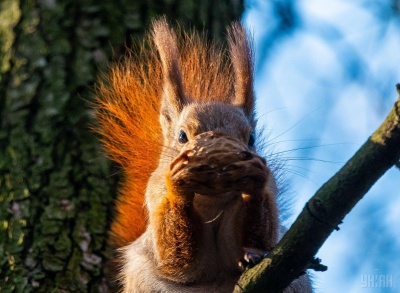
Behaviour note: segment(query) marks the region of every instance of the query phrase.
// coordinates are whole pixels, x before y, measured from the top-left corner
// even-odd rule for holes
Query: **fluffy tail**
[[[110,158],[119,164],[124,172],[124,177],[116,205],[117,213],[111,227],[110,243],[114,246],[119,247],[126,245],[137,238],[144,232],[146,225],[146,211],[144,205],[144,195],[148,179],[157,166],[162,143],[161,130],[159,123],[160,96],[162,89],[162,83],[161,68],[155,51],[139,49],[136,53],[132,51],[128,57],[113,66],[110,74],[97,89],[96,116],[98,123],[96,130],[102,137],[102,141]]]
[[[138,50],[134,50],[123,60],[113,66],[111,72],[97,88],[97,101],[95,105],[98,123],[96,130],[102,137],[102,141],[110,158],[119,164],[124,171],[124,178],[116,206],[117,214],[111,228],[111,234],[110,241],[113,246],[120,247],[132,242],[144,232],[147,222],[147,212],[144,206],[144,196],[148,180],[152,172],[156,169],[163,141],[159,119],[160,103],[163,92],[164,79],[162,75],[162,62],[155,46],[172,35],[175,39],[175,34],[164,18],[153,23],[153,33],[148,35],[145,41]],[[253,93],[248,93],[246,84],[252,81],[252,76],[246,76],[237,67],[244,65],[251,66],[251,51],[248,46],[242,50],[238,47],[241,43],[248,44],[244,29],[237,23],[233,23],[228,32],[229,50],[217,46],[195,33],[187,34],[178,31],[176,39],[179,55],[175,57],[181,72],[183,91],[186,97],[194,101],[206,102],[211,101],[216,102],[242,104],[242,97],[234,91],[247,95]],[[253,103],[246,106],[250,113]]]

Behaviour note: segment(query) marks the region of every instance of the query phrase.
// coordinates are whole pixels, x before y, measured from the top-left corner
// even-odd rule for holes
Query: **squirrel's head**
[[[158,51],[162,65],[163,83],[163,93],[161,105],[160,121],[165,142],[168,146],[178,149],[190,139],[201,133],[209,131],[217,131],[224,132],[236,138],[253,147],[255,139],[254,130],[255,126],[254,111],[253,72],[253,53],[251,45],[247,38],[245,29],[239,23],[235,22],[228,28],[229,62],[233,76],[218,76],[232,84],[231,94],[222,101],[214,101],[212,96],[204,99],[193,99],[185,93],[180,65],[180,60],[177,37],[164,18],[153,23],[153,39]],[[211,62],[225,62],[225,60],[214,60]],[[200,85],[191,84],[190,86],[195,87]]]

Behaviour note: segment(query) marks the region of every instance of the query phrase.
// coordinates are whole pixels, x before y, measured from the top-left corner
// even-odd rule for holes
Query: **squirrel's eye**
[[[184,144],[188,142],[188,138],[186,132],[182,130],[181,130],[179,135],[179,139],[178,140],[180,144]]]
[[[255,141],[255,134],[252,132],[249,137],[248,144],[249,147],[254,147]]]

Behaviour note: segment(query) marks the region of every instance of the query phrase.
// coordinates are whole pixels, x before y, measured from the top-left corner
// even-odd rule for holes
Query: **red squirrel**
[[[244,28],[236,21],[227,28],[227,48],[221,48],[194,32],[187,34],[173,30],[163,17],[153,22],[151,31],[140,48],[112,67],[111,72],[97,90],[97,127],[109,156],[121,166],[125,174],[116,206],[116,216],[111,228],[110,243],[120,251],[118,279],[124,292],[232,292],[241,273],[245,253],[250,251],[267,252],[278,242],[280,227],[276,198],[277,188],[272,170],[256,150],[256,122],[254,110],[253,73],[253,50]],[[304,275],[292,283],[284,292],[312,292],[308,276]]]

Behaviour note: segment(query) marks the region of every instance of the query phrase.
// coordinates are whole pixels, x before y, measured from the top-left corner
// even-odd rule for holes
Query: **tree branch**
[[[400,152],[400,83],[397,87],[399,97],[385,120],[381,125],[347,163],[330,180],[325,183],[307,203],[297,219],[278,244],[260,264],[243,273],[234,292],[281,292],[295,279],[305,272],[312,262],[314,256],[333,230],[339,230],[338,226],[354,206],[383,174],[394,165],[399,166]]]

